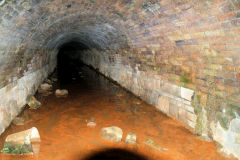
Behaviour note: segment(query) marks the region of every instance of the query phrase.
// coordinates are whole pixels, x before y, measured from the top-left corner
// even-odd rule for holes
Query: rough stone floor
[[[36,110],[27,109],[20,115],[25,118],[25,125],[19,126],[11,125],[0,138],[0,148],[2,148],[5,137],[10,134],[30,128],[34,126],[38,128],[42,141],[40,144],[38,154],[21,156],[12,156],[0,154],[0,160],[16,159],[27,160],[27,159],[40,160],[85,160],[102,159],[109,160],[105,157],[115,156],[114,160],[122,159],[155,160],[223,160],[227,159],[217,152],[214,142],[208,142],[202,141],[196,136],[192,134],[179,123],[159,112],[153,107],[140,100],[120,87],[108,81],[107,79],[86,67],[82,67],[80,73],[75,75],[76,80],[67,81],[68,83],[58,83],[54,84],[54,88],[62,88],[70,90],[68,98],[56,98],[54,94],[47,97],[37,94],[37,99],[42,102],[42,106]],[[123,140],[119,143],[110,142],[101,138],[100,133],[101,128],[110,126],[117,126],[123,129]],[[137,135],[137,144],[127,144],[123,141],[129,131]],[[151,139],[159,146],[168,150],[159,150],[144,143],[147,139]],[[97,125],[93,128],[87,126],[88,120],[94,120]]]

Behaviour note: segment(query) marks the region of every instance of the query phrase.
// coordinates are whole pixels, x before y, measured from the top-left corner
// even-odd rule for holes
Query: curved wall
[[[240,2],[236,0],[155,0],[148,1],[144,0],[80,0],[76,1],[70,0],[50,0],[46,1],[36,0],[0,0],[0,93],[1,98],[0,105],[0,132],[1,134],[25,104],[26,95],[34,93],[39,85],[53,70],[56,65],[56,57],[59,47],[71,41],[76,41],[87,46],[89,50],[75,56],[86,63],[98,69],[103,73],[170,116],[181,122],[188,128],[197,134],[209,139],[213,139],[222,144],[225,152],[232,153],[240,158],[240,120],[239,116],[240,112],[240,40]]]

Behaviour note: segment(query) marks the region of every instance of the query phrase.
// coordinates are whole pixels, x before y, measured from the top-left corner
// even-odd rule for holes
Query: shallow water
[[[192,134],[179,123],[159,112],[152,106],[142,101],[89,68],[85,66],[81,66],[67,75],[59,78],[60,82],[54,84],[54,88],[68,89],[70,95],[66,98],[56,98],[54,94],[47,97],[37,94],[36,97],[43,104],[40,108],[36,110],[25,109],[21,116],[25,118],[25,124],[22,126],[11,125],[0,137],[0,148],[3,147],[4,140],[7,135],[33,127],[38,127],[42,141],[39,147],[39,153],[32,155],[19,155],[17,156],[0,154],[0,160],[7,160],[75,160],[112,159],[116,160],[120,159],[155,160],[225,160],[225,158],[217,152],[213,142],[208,142],[202,141]],[[100,135],[100,129],[109,126],[118,126],[124,130],[123,141],[129,131],[137,135],[137,144],[127,144],[123,142],[117,143],[107,141],[102,139]],[[168,151],[158,150],[143,143],[148,139],[150,139],[160,146],[167,149]],[[94,119],[97,125],[93,128],[87,127],[87,122]],[[76,81],[71,79],[76,77]]]

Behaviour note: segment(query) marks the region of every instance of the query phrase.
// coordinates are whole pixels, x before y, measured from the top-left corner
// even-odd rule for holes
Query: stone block
[[[196,122],[197,118],[197,117],[194,113],[188,112],[187,112],[186,116],[187,114],[187,119],[193,122]]]
[[[231,130],[236,133],[240,134],[240,119],[233,119],[231,122]]]
[[[181,87],[181,98],[183,98],[189,101],[193,100],[192,99],[192,95],[193,97],[194,91],[192,90],[187,88]]]
[[[186,110],[187,111],[191,113],[194,113],[194,108],[193,107],[189,105],[185,105],[184,107]]]
[[[235,135],[235,142],[239,144],[240,144],[240,133],[236,134]]]
[[[194,129],[196,124],[196,123],[193,122],[189,120],[187,122],[188,126]]]
[[[122,129],[116,126],[111,126],[113,127],[106,127],[101,129],[100,135],[101,135],[103,139],[108,140],[115,142],[120,142],[122,139],[123,132]]]
[[[186,110],[182,108],[179,108],[178,111],[178,118],[181,122],[185,123],[187,121],[186,116]]]
[[[160,96],[158,99],[158,103],[156,107],[158,109],[164,113],[169,114],[169,98],[164,96]]]
[[[178,107],[175,105],[170,103],[169,108],[169,112],[170,116],[175,117],[173,118],[178,119]]]

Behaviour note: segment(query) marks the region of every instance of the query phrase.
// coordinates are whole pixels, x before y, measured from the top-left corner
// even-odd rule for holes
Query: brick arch
[[[0,8],[0,83],[1,93],[9,97],[0,102],[1,109],[5,109],[10,100],[16,100],[12,92],[6,93],[5,88],[10,85],[10,92],[12,86],[23,88],[17,92],[22,95],[22,101],[18,100],[18,105],[23,106],[26,93],[34,93],[35,89],[48,74],[52,72],[56,64],[57,48],[71,40],[77,40],[91,48],[82,54],[79,58],[100,71],[140,97],[156,107],[161,111],[181,122],[192,131],[207,138],[211,138],[221,143],[227,151],[239,156],[240,150],[236,151],[236,147],[229,147],[226,142],[239,146],[238,139],[234,140],[227,136],[233,134],[239,136],[238,130],[231,129],[237,120],[240,113],[240,104],[239,100],[240,86],[239,80],[240,64],[239,48],[240,32],[239,28],[240,24],[239,15],[240,3],[236,0],[160,0],[149,1],[143,0],[118,0],[110,1],[102,0],[88,1],[84,0],[74,1],[57,0],[45,1],[38,0],[24,1],[13,1],[7,0]],[[0,111],[0,134],[11,121],[5,122],[3,112]],[[23,85],[20,87],[17,82],[26,83],[27,79],[31,79],[30,86]],[[219,135],[227,135],[222,137]]]

